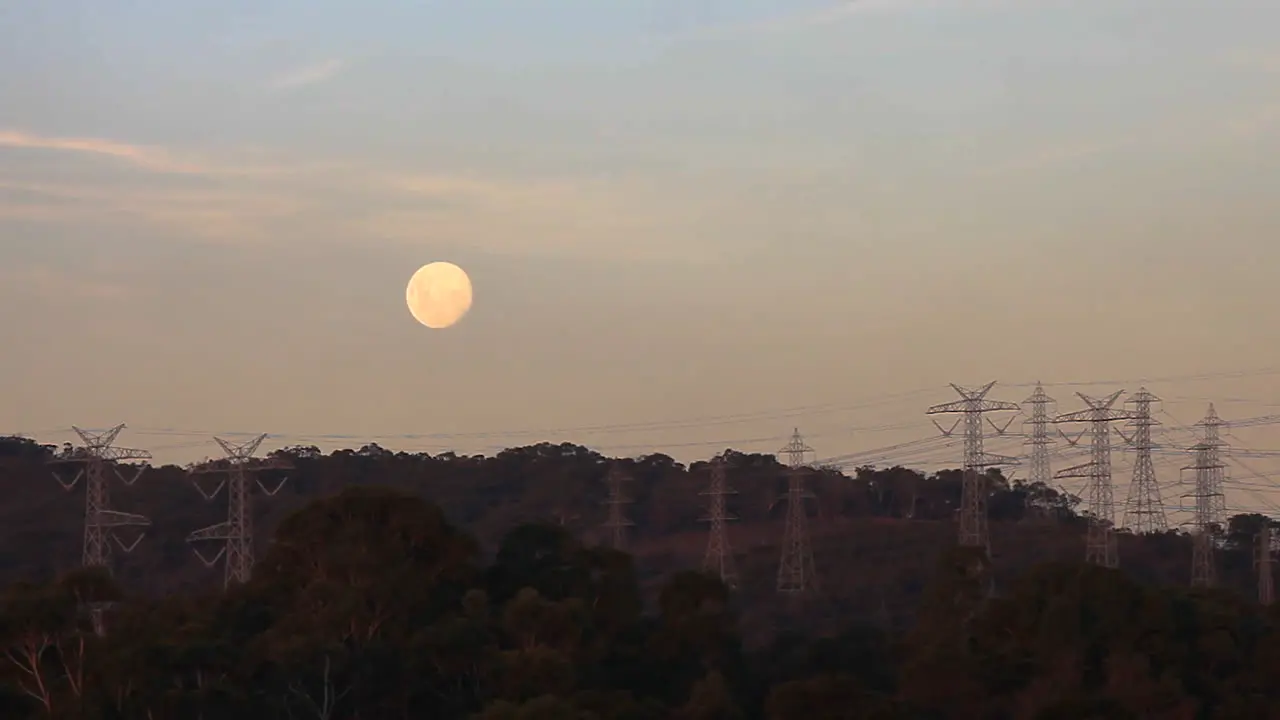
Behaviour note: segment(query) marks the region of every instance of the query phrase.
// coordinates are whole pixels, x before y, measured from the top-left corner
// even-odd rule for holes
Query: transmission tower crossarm
[[[1092,476],[1094,466],[1092,462],[1089,462],[1061,469],[1054,474],[1054,479],[1079,478],[1087,478]]]
[[[930,415],[954,413],[960,413],[1006,411],[1017,411],[1021,409],[1016,403],[1001,401],[983,400],[962,400],[931,406],[925,413]]]
[[[1135,416],[1123,411],[1112,409],[1088,409],[1064,414],[1054,418],[1052,422],[1060,424],[1065,423],[1091,423],[1101,421],[1133,420]]]
[[[98,455],[101,459],[112,462],[118,462],[128,460],[149,460],[153,457],[151,453],[147,451],[138,449],[114,447],[103,447],[98,450]]]
[[[230,523],[226,522],[222,522],[191,532],[188,536],[188,541],[216,540],[225,540],[231,537],[232,528]]]

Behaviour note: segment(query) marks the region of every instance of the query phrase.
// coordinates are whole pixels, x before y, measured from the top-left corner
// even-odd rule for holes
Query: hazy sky
[[[1255,0],[918,0],[610,0],[287,2],[63,0],[0,3],[0,375],[0,427],[61,442],[71,426],[130,425],[120,442],[184,461],[212,452],[204,431],[275,433],[275,446],[339,436],[377,437],[391,448],[476,451],[546,439],[573,440],[625,455],[659,449],[686,460],[727,447],[773,451],[798,424],[823,457],[930,436],[924,407],[953,399],[946,383],[1119,380],[1132,392],[1135,380],[1212,373],[1213,378],[1151,384],[1188,423],[1215,397],[1224,417],[1275,413],[1277,374],[1216,375],[1279,365],[1280,169],[1280,4]],[[432,332],[415,324],[404,307],[404,284],[420,264],[444,258],[472,273],[476,306],[458,328]],[[1030,393],[1021,385],[997,393],[1014,401]],[[1071,388],[1050,389],[1072,411]]]

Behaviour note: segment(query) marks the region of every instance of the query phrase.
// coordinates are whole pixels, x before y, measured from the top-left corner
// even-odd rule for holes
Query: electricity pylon
[[[1265,606],[1272,604],[1274,600],[1274,586],[1272,570],[1273,560],[1273,534],[1270,518],[1266,518],[1258,535],[1257,541],[1256,562],[1258,573],[1258,595],[1259,603]]]
[[[1160,423],[1152,418],[1152,405],[1161,399],[1142,388],[1127,401],[1134,406],[1134,419],[1127,424],[1134,429],[1132,436],[1125,436],[1123,432],[1116,430],[1136,452],[1133,472],[1125,507],[1123,526],[1137,533],[1158,533],[1169,529],[1152,458],[1152,451],[1155,447],[1152,441],[1152,428]]]
[[[1049,431],[1051,416],[1051,409],[1056,403],[1055,399],[1047,395],[1042,385],[1037,383],[1034,393],[1022,403],[1031,407],[1030,417],[1025,423],[1029,428],[1025,444],[1030,446],[1029,457],[1029,471],[1028,484],[1039,484],[1050,486],[1053,480],[1050,458],[1050,448],[1057,442]]]
[[[727,533],[727,523],[738,518],[729,513],[727,507],[727,496],[737,494],[728,485],[725,459],[721,456],[713,459],[711,463],[711,476],[709,489],[699,494],[710,497],[709,515],[701,520],[709,523],[709,537],[703,564],[703,571],[718,576],[727,587],[736,589],[738,585],[737,570],[732,548]]]
[[[985,429],[983,423],[985,414],[998,411],[1020,411],[1020,406],[1011,402],[988,400],[986,396],[997,382],[993,381],[977,389],[964,388],[955,384],[950,385],[963,399],[930,407],[926,414],[962,414],[951,428],[944,428],[933,419],[934,424],[944,436],[951,437],[959,425],[964,423],[964,451],[962,490],[958,538],[959,546],[981,548],[990,555],[987,502],[990,490],[987,468],[1018,465],[1018,458],[987,453],[984,448]],[[1003,426],[999,426],[989,419],[984,419],[1000,435],[1004,434],[1014,418]]]
[[[128,527],[147,528],[150,524],[150,520],[141,515],[111,510],[107,470],[109,464],[117,480],[128,486],[134,485],[147,468],[146,464],[140,465],[131,477],[126,477],[120,470],[119,462],[130,460],[149,460],[153,456],[147,451],[113,446],[115,439],[126,426],[122,423],[102,433],[93,433],[72,426],[84,443],[83,447],[71,449],[55,457],[51,462],[55,464],[78,464],[82,466],[70,481],[64,481],[55,470],[54,477],[68,491],[73,490],[81,478],[85,479],[85,505],[82,562],[83,567],[97,567],[112,573],[113,544],[125,553],[131,552],[140,542],[146,530],[140,530],[131,543],[126,544],[116,532],[118,528]],[[99,636],[105,633],[105,611],[110,608],[110,603],[93,603],[89,607],[94,630]]]
[[[243,444],[235,445],[219,438],[213,438],[228,457],[191,466],[188,470],[194,486],[208,500],[212,500],[225,486],[228,497],[227,521],[192,532],[187,539],[189,543],[219,541],[223,543],[217,554],[208,559],[194,544],[192,549],[206,566],[212,567],[225,556],[224,571],[224,587],[247,582],[251,576],[254,560],[254,542],[251,476],[261,491],[268,496],[275,496],[287,481],[284,477],[273,488],[268,488],[256,474],[262,471],[288,469],[292,466],[281,458],[256,459],[253,455],[267,435],[263,434]],[[206,492],[197,479],[200,474],[227,474],[212,491]]]
[[[1210,587],[1216,584],[1216,565],[1214,561],[1214,539],[1225,517],[1225,499],[1224,490],[1225,468],[1221,455],[1224,444],[1220,438],[1221,421],[1211,403],[1204,419],[1196,425],[1202,429],[1202,440],[1190,449],[1195,459],[1193,464],[1184,468],[1195,472],[1194,492],[1182,496],[1194,499],[1194,526],[1191,583],[1193,587]]]
[[[619,551],[625,551],[627,547],[627,529],[635,524],[626,517],[624,510],[624,506],[631,504],[632,500],[624,494],[623,487],[630,479],[618,465],[614,464],[610,469],[606,479],[608,490],[608,496],[604,502],[608,507],[608,513],[604,527],[610,531],[610,547]]]
[[[777,581],[777,592],[800,597],[818,589],[816,568],[810,542],[805,501],[816,497],[805,489],[806,456],[814,452],[812,448],[806,445],[797,428],[788,444],[777,452],[788,456],[788,489],[784,498],[788,506]]]
[[[1112,407],[1124,391],[1120,390],[1104,398],[1094,398],[1080,393],[1076,394],[1088,405],[1087,409],[1057,416],[1053,423],[1087,423],[1091,438],[1091,461],[1059,471],[1054,478],[1086,478],[1088,483],[1089,510],[1090,514],[1086,542],[1086,562],[1110,568],[1119,568],[1118,548],[1114,531],[1115,509],[1111,459],[1111,422],[1136,419],[1136,415]]]

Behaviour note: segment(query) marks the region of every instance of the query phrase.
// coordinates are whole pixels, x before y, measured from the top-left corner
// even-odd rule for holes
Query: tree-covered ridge
[[[367,483],[396,487],[424,496],[444,509],[450,520],[467,528],[489,552],[507,528],[522,522],[551,520],[590,542],[602,540],[604,476],[612,460],[581,446],[544,444],[507,450],[492,457],[394,453],[373,445],[325,454],[312,447],[279,450],[296,466],[281,496],[257,503],[255,524],[264,533],[311,498]],[[849,477],[831,470],[818,471],[808,482],[819,498],[810,508],[819,572],[831,579],[828,589],[838,593],[844,578],[857,578],[853,587],[866,603],[904,606],[893,598],[899,589],[918,595],[917,576],[928,572],[927,560],[948,544],[960,492],[960,473],[949,469],[929,475],[902,468],[860,468]],[[50,478],[43,460],[59,449],[22,439],[0,440],[0,478],[7,482],[6,502],[0,508],[0,579],[42,576],[78,565],[83,515],[82,494],[67,495]],[[117,509],[143,513],[154,523],[141,547],[118,568],[118,578],[130,589],[159,593],[216,579],[194,562],[185,538],[190,531],[224,519],[222,506],[202,502],[180,467],[167,466],[151,469],[134,488],[113,488]],[[705,536],[703,491],[710,471],[705,461],[684,466],[664,454],[618,460],[634,480],[627,489],[637,502],[626,510],[637,525],[632,548],[646,577],[700,565]],[[1046,560],[1071,560],[1083,553],[1077,499],[1048,488],[1011,483],[993,471],[990,503],[998,574],[1012,572]],[[785,470],[772,455],[725,452],[730,484],[739,491],[729,509],[743,519],[731,528],[732,541],[762,593],[770,592],[785,508],[776,501],[785,487]],[[1122,562],[1126,569],[1152,581],[1185,584],[1191,551],[1184,536],[1122,537]],[[1233,517],[1222,560],[1223,582],[1243,591],[1253,583],[1249,535],[1264,520],[1259,516]],[[893,575],[881,571],[886,565],[897,569]]]
[[[254,524],[263,540],[289,514],[311,500],[354,487],[379,484],[422,496],[442,509],[449,520],[472,534],[484,552],[491,553],[506,530],[524,522],[551,522],[565,527],[586,543],[602,543],[607,469],[615,461],[633,478],[626,489],[636,502],[625,510],[636,525],[630,546],[647,597],[652,597],[661,578],[675,571],[701,567],[706,541],[706,498],[699,496],[709,483],[709,462],[682,465],[664,454],[615,460],[575,444],[542,444],[510,449],[490,457],[391,452],[375,445],[325,454],[312,447],[277,450],[295,467],[278,497],[256,499]],[[892,615],[898,625],[911,617],[936,553],[954,543],[954,515],[960,499],[961,474],[953,469],[927,474],[904,468],[859,468],[849,476],[830,469],[815,470],[807,485],[817,496],[810,509],[814,551],[826,598],[845,614]],[[0,582],[53,576],[79,566],[83,523],[83,491],[67,494],[51,477],[46,462],[54,453],[71,451],[19,438],[0,439],[0,480],[5,486],[5,502],[0,504]],[[149,517],[153,523],[137,551],[117,562],[116,579],[131,592],[153,595],[216,584],[221,578],[197,562],[186,539],[191,531],[225,520],[225,504],[204,502],[181,467],[151,468],[134,487],[112,486],[113,507]],[[993,470],[989,502],[997,578],[1001,583],[1035,564],[1083,558],[1083,519],[1077,513],[1078,498],[1005,478]],[[723,454],[734,495],[728,509],[742,519],[729,527],[730,538],[738,556],[748,614],[760,612],[773,600],[784,513],[785,468],[772,456],[728,451]],[[1174,532],[1153,536],[1121,536],[1121,567],[1143,581],[1185,586],[1189,581],[1191,550],[1187,536]],[[1247,594],[1254,585],[1252,535],[1266,519],[1249,515],[1232,518],[1220,544],[1219,573],[1222,584]]]
[[[177,593],[161,598],[127,597],[104,575],[78,570],[47,583],[13,583],[0,595],[0,716],[8,718],[637,718],[1266,718],[1280,699],[1280,614],[1224,591],[1196,592],[1141,583],[1122,573],[1074,563],[1050,563],[1027,570],[994,599],[984,578],[985,555],[953,547],[935,558],[917,618],[901,630],[850,617],[829,637],[786,631],[761,648],[743,642],[742,599],[711,576],[684,570],[663,577],[654,602],[646,602],[630,555],[582,543],[559,524],[521,524],[505,534],[487,561],[475,539],[448,521],[440,507],[409,493],[369,485],[315,500],[281,521],[250,582],[226,592]],[[95,637],[83,607],[113,601],[107,636]]]

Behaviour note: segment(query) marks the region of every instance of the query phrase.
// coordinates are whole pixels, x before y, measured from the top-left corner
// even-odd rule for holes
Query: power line
[[[905,399],[931,392],[934,388],[921,388],[915,390],[868,397],[862,400],[845,403],[828,403],[787,407],[725,415],[711,415],[652,421],[538,428],[521,428],[490,431],[447,433],[345,434],[325,433],[273,433],[273,437],[324,440],[426,440],[501,439],[525,436],[588,435],[683,429],[754,422],[878,407],[893,401]],[[215,435],[224,437],[249,436],[255,433],[220,430],[191,430],[170,427],[166,428],[142,428],[135,431],[141,434],[156,435],[201,436]]]
[[[696,428],[812,415],[870,408],[932,392],[934,387],[923,387],[908,391],[873,396],[845,403],[826,403],[792,406],[724,415],[710,415],[651,421],[538,428],[518,428],[480,432],[438,433],[347,434],[343,433],[273,433],[273,437],[323,441],[503,439],[525,436],[540,436],[574,434],[585,435]],[[1008,387],[1090,387],[1102,385],[1123,385],[1206,381],[1218,379],[1235,379],[1280,374],[1280,366],[1253,369],[1139,378],[1083,381],[1004,383]],[[134,428],[135,433],[149,435],[252,437],[257,433],[234,430],[166,428]],[[62,433],[65,428],[53,428],[36,433],[40,435]],[[1269,416],[1279,421],[1280,416]]]
[[[1280,366],[1267,366],[1248,370],[1241,370],[1149,377],[1084,381],[1068,381],[1042,384],[1052,387],[1080,387],[1087,388],[1108,385],[1131,385],[1175,383],[1185,383],[1212,380],[1268,376],[1280,374]],[[1005,383],[1010,387],[1031,387],[1042,383],[1037,382]]]

